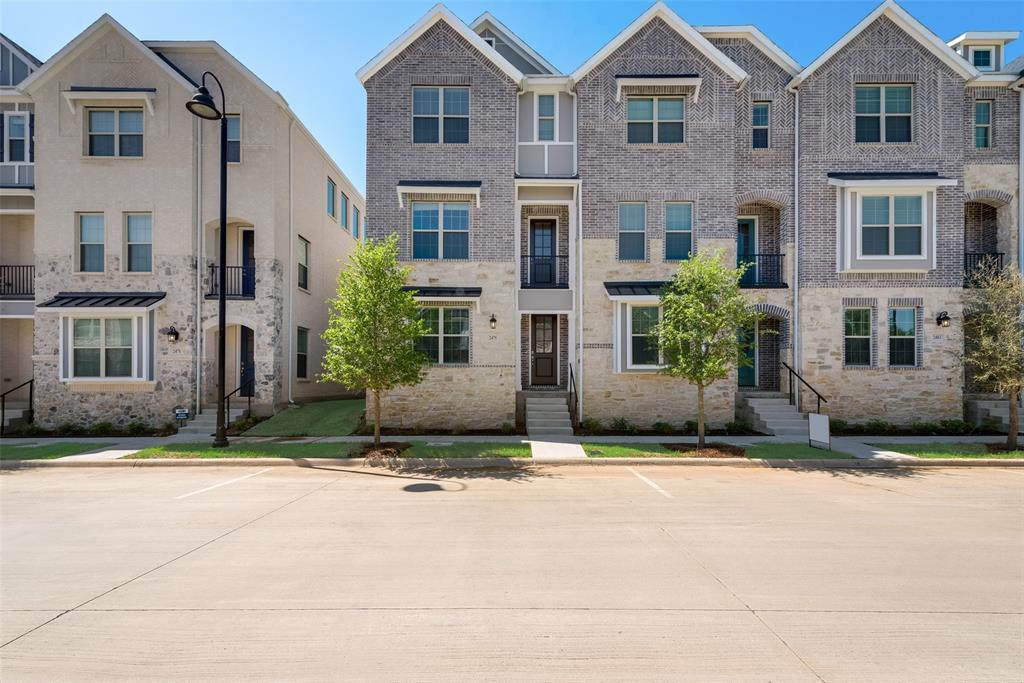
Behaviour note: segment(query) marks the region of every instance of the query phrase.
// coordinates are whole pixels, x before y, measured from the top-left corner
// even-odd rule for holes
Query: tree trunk
[[[1012,451],[1017,449],[1018,443],[1019,419],[1019,406],[1020,394],[1019,390],[1014,390],[1009,393],[1009,426],[1006,445],[1008,450]]]
[[[705,445],[705,419],[704,396],[704,384],[697,384],[698,408],[698,451],[703,450]]]
[[[374,391],[374,413],[375,417],[374,432],[374,444],[375,448],[379,449],[381,444],[381,412],[380,391]]]

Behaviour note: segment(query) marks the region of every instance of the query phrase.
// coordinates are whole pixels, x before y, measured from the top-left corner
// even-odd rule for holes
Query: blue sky
[[[3,0],[0,30],[43,60],[49,57],[106,11],[142,40],[216,40],[286,98],[291,106],[360,190],[365,187],[365,94],[353,73],[433,6],[433,0],[418,2],[273,2],[200,2],[193,0],[174,2],[60,2]],[[649,0],[608,2],[546,0],[542,2],[446,2],[450,9],[468,23],[487,9],[557,67],[570,72],[652,4]],[[667,1],[690,24],[755,24],[801,64],[808,64],[873,9],[877,0],[821,0],[809,1],[751,0]],[[945,40],[967,30],[1021,30],[1024,25],[1024,4],[1018,0],[969,0],[907,1],[900,4]],[[1011,45],[1006,54],[1010,60],[1024,51],[1024,38]]]

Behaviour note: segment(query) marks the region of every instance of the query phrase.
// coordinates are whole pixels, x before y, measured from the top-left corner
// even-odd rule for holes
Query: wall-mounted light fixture
[[[947,311],[942,311],[937,315],[936,319],[936,323],[939,327],[946,328],[950,327],[951,323],[951,318]]]
[[[178,341],[180,337],[180,334],[173,325],[160,331],[166,335],[168,342],[174,343]]]
[[[496,316],[492,313],[489,323],[490,323],[490,327],[492,330],[496,329],[497,321]]]

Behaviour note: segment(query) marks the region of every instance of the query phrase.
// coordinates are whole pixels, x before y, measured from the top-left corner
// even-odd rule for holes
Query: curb
[[[819,459],[680,458],[612,458],[558,459],[496,458],[409,458],[400,461],[401,469],[520,469],[538,466],[700,466],[793,469],[905,469],[947,467],[969,468],[984,467],[1024,468],[1024,459],[917,459],[913,460]],[[1,462],[0,469],[70,468],[95,467],[145,468],[151,467],[282,466],[317,468],[331,466],[372,467],[363,458],[234,458],[182,459],[50,460],[26,460]]]

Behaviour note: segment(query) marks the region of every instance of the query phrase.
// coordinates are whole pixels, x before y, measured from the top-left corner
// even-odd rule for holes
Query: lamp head
[[[206,120],[218,120],[222,118],[222,114],[217,108],[214,100],[205,86],[199,86],[190,100],[186,103],[186,107],[193,115]]]

